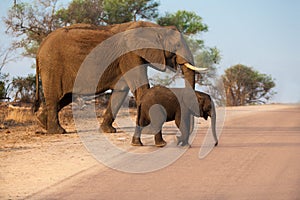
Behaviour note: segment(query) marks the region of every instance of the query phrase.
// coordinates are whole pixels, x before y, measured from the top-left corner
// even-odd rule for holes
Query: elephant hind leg
[[[47,133],[50,134],[62,134],[66,133],[65,129],[63,129],[59,123],[58,118],[58,114],[56,110],[50,110],[48,111],[47,126]]]
[[[61,134],[66,133],[65,129],[62,128],[59,122],[58,116],[59,106],[59,102],[54,101],[48,102],[46,100],[47,116],[47,133],[50,134]]]
[[[62,99],[59,100],[58,103],[49,103],[47,106],[48,111],[47,122],[46,120],[47,126],[47,133],[52,134],[61,134],[66,133],[65,129],[61,127],[60,123],[59,122],[58,114],[60,110],[72,102],[72,94],[70,93],[68,93],[64,95]]]
[[[162,134],[162,129],[163,125],[167,118],[167,113],[164,107],[158,104],[152,105],[149,111],[149,115],[151,120],[151,122],[150,126],[154,133],[156,133],[154,137],[155,142],[155,146],[159,147],[163,147],[168,143],[163,139]]]
[[[159,133],[155,134],[155,146],[159,147],[163,147],[168,143],[163,139],[162,135],[162,132],[160,131]]]
[[[37,113],[37,120],[39,124],[42,128],[47,130],[47,116],[48,118],[47,113],[47,109],[44,107],[41,112]]]
[[[37,120],[40,126],[45,129],[48,130],[47,133],[64,133],[66,132],[60,125],[57,118],[58,118],[58,113],[62,108],[66,106],[72,102],[72,94],[70,93],[68,93],[59,101],[57,106],[55,110],[51,109],[50,114],[51,121],[48,123],[49,118],[48,117],[48,110],[49,106],[43,106],[42,111],[37,113]],[[53,125],[57,123],[52,123],[56,121],[57,121],[58,125]],[[52,103],[50,107],[54,107],[52,105]],[[50,129],[50,130],[47,129],[51,128]],[[54,111],[57,110],[56,112]]]

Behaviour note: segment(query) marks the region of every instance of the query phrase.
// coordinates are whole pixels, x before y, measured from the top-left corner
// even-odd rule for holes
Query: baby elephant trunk
[[[218,140],[216,132],[216,111],[215,106],[212,100],[211,102],[211,114],[210,112],[211,116],[210,115],[211,119],[211,124],[212,132],[215,142],[215,146],[219,145],[218,144]]]

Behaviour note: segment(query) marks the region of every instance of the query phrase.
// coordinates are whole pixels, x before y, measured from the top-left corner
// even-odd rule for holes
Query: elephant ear
[[[198,98],[200,113],[200,117],[203,117],[206,121],[208,118],[208,116],[211,116],[212,110],[214,105],[212,99],[211,101],[211,97],[207,94],[202,92],[198,92],[196,91],[197,98]]]
[[[165,30],[164,28],[156,27],[144,27],[140,28],[137,28],[129,30],[127,30],[124,34],[124,40],[127,50],[126,48],[127,53],[128,51],[133,52],[151,64],[156,69],[161,71],[165,71],[166,69],[166,62],[163,43],[162,36]]]

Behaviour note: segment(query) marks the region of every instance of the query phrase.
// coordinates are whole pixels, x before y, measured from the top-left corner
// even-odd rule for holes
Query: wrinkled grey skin
[[[177,137],[179,147],[180,146],[187,146],[191,130],[190,123],[191,125],[191,116],[201,117],[206,120],[211,117],[212,132],[215,140],[215,147],[219,143],[216,134],[216,113],[214,104],[209,95],[202,92],[195,91],[196,101],[199,105],[192,105],[193,104],[191,100],[194,97],[184,88],[168,88],[161,86],[156,86],[149,89],[142,98],[138,107],[138,118],[136,130],[132,140],[132,145],[137,146],[141,146],[143,145],[140,139],[141,133],[151,134],[155,134],[155,146],[162,147],[166,145],[166,143],[163,139],[161,130],[164,122],[175,120],[176,126],[180,129],[181,135]],[[199,106],[198,110],[195,106]]]
[[[121,38],[109,47],[109,52],[115,52],[121,47],[123,48],[137,41],[148,42],[149,44],[155,42],[155,45],[160,45],[160,49],[141,49],[129,52],[123,55],[111,63],[99,79],[96,91],[92,94],[83,92],[79,94],[73,94],[73,88],[77,74],[81,65],[89,53],[99,44],[118,33],[133,29],[146,27],[163,28],[158,25],[148,22],[131,22],[109,26],[95,26],[84,24],[80,24],[58,29],[50,34],[42,43],[37,54],[37,72],[36,76],[37,84],[35,110],[36,113],[40,106],[40,100],[38,88],[39,75],[41,78],[45,102],[43,109],[37,117],[41,126],[47,130],[47,133],[65,133],[58,120],[58,112],[65,106],[72,102],[72,95],[87,95],[100,94],[112,88],[114,96],[118,101],[112,106],[111,100],[103,117],[104,118],[101,127],[104,132],[116,132],[116,130],[112,125],[114,118],[128,93],[130,89],[138,102],[143,94],[149,87],[149,83],[139,86],[131,79],[125,79],[120,87],[114,91],[115,84],[119,81],[122,76],[132,69],[138,66],[145,66],[134,73],[133,77],[137,77],[148,81],[147,72],[147,66],[151,63],[155,63],[160,64],[154,68],[164,72],[167,66],[174,69],[180,66],[184,75],[186,83],[189,83],[194,89],[195,83],[195,72],[184,65],[184,63],[189,63],[193,65],[193,57],[182,36],[180,37],[172,35],[175,29],[170,27],[162,29],[171,32],[167,35],[162,35],[154,30],[149,30],[148,34],[151,40],[147,41],[146,35],[129,35]],[[87,73],[87,80],[90,78]],[[94,71],[90,71],[92,76]],[[170,49],[166,52],[164,49]]]

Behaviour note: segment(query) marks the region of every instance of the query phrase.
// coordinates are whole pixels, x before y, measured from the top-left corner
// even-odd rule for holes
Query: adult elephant
[[[100,94],[112,88],[114,95],[114,105],[112,106],[111,100],[103,117],[103,121],[101,127],[104,132],[116,132],[116,130],[112,125],[115,116],[120,106],[128,93],[129,89],[133,92],[138,103],[140,98],[149,87],[148,82],[140,86],[134,79],[142,79],[148,81],[147,72],[147,66],[152,66],[158,70],[165,71],[167,66],[175,69],[180,65],[186,81],[194,88],[195,84],[195,71],[200,69],[193,66],[193,57],[181,34],[172,27],[163,28],[156,24],[148,22],[131,22],[109,26],[96,26],[84,24],[78,24],[58,29],[47,36],[47,37],[42,43],[37,53],[36,94],[35,113],[40,108],[40,100],[38,88],[39,76],[40,74],[44,93],[45,105],[37,117],[42,127],[47,129],[47,133],[64,133],[65,131],[61,126],[58,119],[58,112],[65,106],[72,102],[72,95],[74,95],[74,84],[81,66],[86,60],[90,59],[89,54],[100,45],[114,36],[123,33],[102,50],[108,57],[121,49],[123,53],[106,66],[102,66],[102,62],[93,63],[93,70],[87,70],[85,84],[94,73],[95,69],[99,68],[103,69],[102,77],[98,77],[96,89],[95,91],[82,90],[77,92],[80,94]],[[121,87],[115,88],[116,84],[120,82],[121,78],[129,71],[134,75],[129,78],[125,78]],[[138,67],[138,70],[132,70]]]

